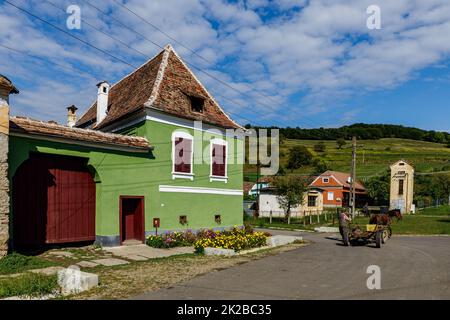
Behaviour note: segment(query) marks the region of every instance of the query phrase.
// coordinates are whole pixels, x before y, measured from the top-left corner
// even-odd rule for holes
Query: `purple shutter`
[[[182,138],[175,138],[175,147],[174,172],[189,173],[191,172],[191,157],[192,149],[191,145],[193,140]]]

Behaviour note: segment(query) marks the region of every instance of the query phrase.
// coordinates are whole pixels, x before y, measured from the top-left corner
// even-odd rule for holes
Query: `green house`
[[[142,242],[150,234],[176,230],[210,228],[222,229],[242,224],[243,142],[243,129],[225,114],[218,104],[172,48],[168,45],[164,50],[112,86],[105,81],[99,83],[97,99],[76,122],[76,106],[68,107],[68,125],[63,125],[17,117],[10,117],[8,168],[10,188],[10,244],[15,248],[53,244],[96,241],[104,246],[116,246],[125,243]]]

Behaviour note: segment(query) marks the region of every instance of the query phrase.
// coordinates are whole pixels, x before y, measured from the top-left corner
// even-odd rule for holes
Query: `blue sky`
[[[226,111],[238,122],[263,125],[314,127],[334,127],[357,122],[400,124],[435,130],[450,131],[450,40],[450,2],[445,0],[309,0],[255,0],[239,1],[207,0],[108,0],[97,2],[90,0],[51,0],[45,1],[7,0],[19,6],[132,65],[122,63],[21,12],[4,1],[0,0],[0,72],[13,80],[21,92],[11,99],[12,113],[45,120],[54,119],[64,124],[66,107],[74,103],[82,114],[96,97],[96,82],[104,80],[114,83],[159,52],[169,42],[187,62],[205,71],[193,70]],[[67,13],[63,12],[71,3],[81,7],[81,30],[66,29]],[[381,9],[381,30],[368,30],[366,7],[376,3]],[[123,4],[160,29],[163,33],[138,18],[118,4]],[[105,17],[87,2],[108,13]],[[112,36],[114,40],[95,30],[92,26]],[[14,52],[4,46],[23,52],[29,56]],[[118,40],[132,47],[127,49]]]

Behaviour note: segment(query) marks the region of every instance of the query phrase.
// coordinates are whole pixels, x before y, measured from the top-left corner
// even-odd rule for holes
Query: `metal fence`
[[[450,205],[450,197],[448,198],[437,199],[429,198],[423,199],[416,201],[416,208],[419,209],[424,209],[434,207],[438,207],[444,205]]]
[[[304,224],[312,224],[330,221],[334,221],[337,216],[337,210],[303,210],[301,211],[292,211],[289,217],[287,222],[289,223],[293,220],[300,220]],[[260,210],[258,218],[269,218],[269,222],[272,223],[272,219],[277,219],[277,220],[285,218],[285,211],[277,211],[273,210],[269,211],[264,211]]]

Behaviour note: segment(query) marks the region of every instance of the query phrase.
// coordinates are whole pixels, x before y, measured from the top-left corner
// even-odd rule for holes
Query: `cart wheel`
[[[382,240],[383,236],[383,232],[381,231],[377,231],[379,232],[376,232],[375,240],[376,246],[376,248],[381,248]]]
[[[382,235],[382,239],[381,237],[382,243],[383,244],[385,244],[389,237],[390,237],[389,232],[388,230],[383,230]]]
[[[347,228],[344,228],[343,231],[343,236],[342,234],[343,240],[343,242],[345,246],[349,246],[350,245],[350,241],[349,232]]]

